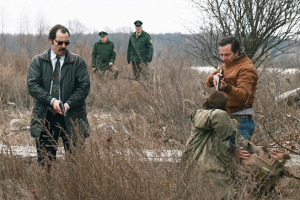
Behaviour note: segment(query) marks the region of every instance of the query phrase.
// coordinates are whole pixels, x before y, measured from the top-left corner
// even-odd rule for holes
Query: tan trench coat
[[[237,151],[241,147],[250,152],[250,153],[254,152],[253,145],[241,136],[236,130],[237,122],[234,120],[230,119],[229,115],[225,111],[218,109],[207,110],[201,109],[193,113],[191,117],[192,125],[191,130],[191,134],[186,143],[186,149],[184,154],[190,159],[194,160],[202,169],[205,172],[221,194],[226,193],[226,190],[233,180],[232,172],[230,167],[236,163],[236,160],[233,155],[232,150],[230,154],[231,147],[234,146]],[[235,145],[229,145],[228,141],[228,137],[234,135],[235,141]]]

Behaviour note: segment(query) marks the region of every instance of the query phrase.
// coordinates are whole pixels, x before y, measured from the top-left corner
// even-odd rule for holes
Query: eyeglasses
[[[59,45],[63,45],[64,42],[66,44],[64,45],[69,45],[70,43],[70,41],[62,42],[64,41],[59,41],[55,40],[58,44]]]

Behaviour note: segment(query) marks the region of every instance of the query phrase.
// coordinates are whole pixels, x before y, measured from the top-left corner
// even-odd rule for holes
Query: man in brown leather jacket
[[[237,119],[240,123],[238,129],[241,135],[250,141],[254,131],[254,122],[252,118],[254,113],[253,106],[255,98],[255,92],[257,88],[257,84],[258,76],[257,72],[252,62],[245,53],[240,53],[240,45],[238,40],[234,37],[226,37],[221,39],[219,43],[219,48],[220,56],[223,62],[223,65],[213,73],[206,78],[206,85],[209,87],[216,87],[219,75],[223,76],[223,79],[221,80],[220,89],[228,98],[227,111],[230,116]],[[219,74],[222,68],[222,74]]]

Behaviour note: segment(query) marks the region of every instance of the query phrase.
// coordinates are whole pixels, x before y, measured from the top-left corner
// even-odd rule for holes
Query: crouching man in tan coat
[[[264,178],[265,176],[269,176],[274,166],[285,157],[286,160],[288,157],[281,154],[275,156],[271,154],[265,149],[256,147],[237,132],[236,128],[238,124],[236,120],[230,118],[226,111],[227,101],[227,97],[221,92],[215,91],[205,100],[204,109],[200,109],[194,112],[191,116],[192,125],[191,130],[191,134],[186,143],[186,149],[182,158],[184,165],[183,169],[186,172],[191,169],[200,168],[208,178],[202,181],[206,181],[214,187],[211,188],[217,199],[225,199],[229,195],[229,188],[233,186],[236,175],[237,169],[248,174],[252,172],[257,175],[260,174],[260,178]],[[281,174],[284,169],[283,162],[276,167],[283,170],[278,170],[276,176]],[[271,170],[260,171],[259,168],[265,169],[269,167]],[[266,190],[274,189],[274,184],[271,188],[266,188]],[[244,166],[241,168],[236,166]]]

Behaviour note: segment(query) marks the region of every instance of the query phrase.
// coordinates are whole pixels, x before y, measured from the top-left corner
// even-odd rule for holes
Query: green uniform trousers
[[[149,70],[149,68],[147,62],[138,63],[134,62],[132,62],[132,67],[135,80],[140,80],[140,77],[142,74],[145,80],[149,80],[150,75]]]

